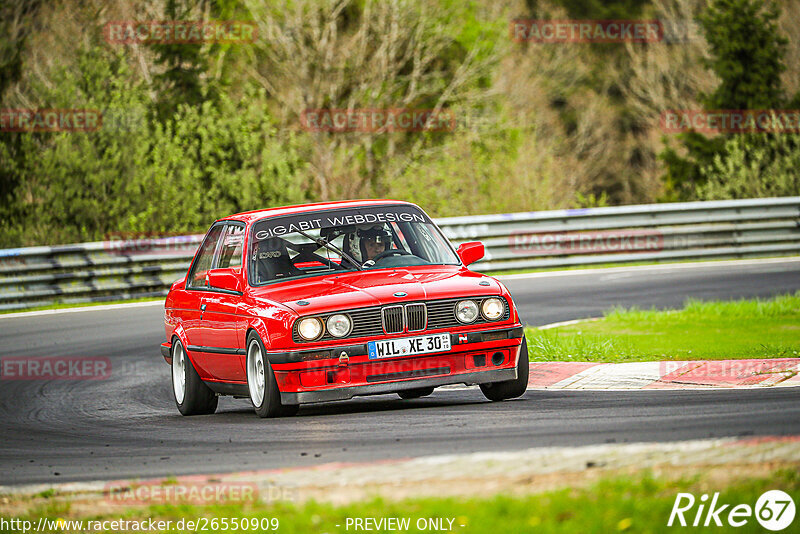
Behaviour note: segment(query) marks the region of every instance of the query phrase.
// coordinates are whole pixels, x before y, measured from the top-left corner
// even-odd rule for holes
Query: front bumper
[[[520,324],[493,329],[451,334],[451,351],[408,357],[369,360],[366,344],[339,345],[285,352],[267,352],[267,356],[275,374],[283,404],[301,404],[350,399],[354,397],[389,393],[412,389],[459,384],[479,384],[517,379],[517,361],[524,331]],[[206,381],[207,386],[221,395],[248,396],[247,383],[234,383]],[[171,343],[165,341],[161,346],[161,353],[167,363],[171,364]],[[347,353],[346,362],[342,364],[341,353]],[[502,355],[498,362],[493,360],[494,355]]]
[[[411,389],[457,384],[481,384],[515,379],[517,375],[517,363],[523,330],[520,325],[510,327],[451,334],[451,350],[406,357],[369,359],[366,344],[330,346],[283,353],[269,352],[268,356],[281,394],[283,404],[299,404],[349,399],[355,396],[382,394]]]

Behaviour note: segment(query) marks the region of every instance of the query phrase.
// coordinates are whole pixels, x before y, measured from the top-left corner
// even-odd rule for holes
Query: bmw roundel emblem
[[[407,293],[405,292],[399,291],[401,292],[396,292],[392,295],[399,298],[407,296]]]

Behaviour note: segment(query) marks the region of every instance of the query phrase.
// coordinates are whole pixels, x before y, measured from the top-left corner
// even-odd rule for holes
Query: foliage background
[[[88,133],[0,133],[0,247],[98,240],[112,232],[202,232],[216,218],[235,212],[292,203],[350,198],[388,197],[416,201],[434,216],[441,216],[687,200],[799,195],[800,135],[664,135],[658,122],[665,109],[717,109],[800,108],[800,0],[610,0],[415,0],[0,0],[0,108],[92,108],[104,111],[104,128]],[[660,19],[671,23],[670,39],[652,44],[517,43],[510,40],[509,21],[513,19]],[[457,129],[443,133],[332,133],[303,131],[299,118],[305,108],[447,108],[457,116]],[[104,41],[103,26],[114,20],[248,20],[258,25],[258,37],[252,44],[120,45]]]

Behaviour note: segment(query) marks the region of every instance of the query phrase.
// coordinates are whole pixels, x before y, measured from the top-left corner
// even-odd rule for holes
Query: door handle
[[[207,306],[207,303],[206,305],[205,303],[200,306],[201,311],[204,312],[206,310]]]

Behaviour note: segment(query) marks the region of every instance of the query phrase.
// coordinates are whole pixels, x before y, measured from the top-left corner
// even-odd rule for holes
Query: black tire
[[[398,395],[403,399],[414,399],[424,397],[430,395],[434,391],[434,387],[425,387],[423,388],[419,388],[400,391],[399,390]]]
[[[522,396],[525,392],[527,388],[529,373],[529,364],[526,338],[524,336],[517,365],[517,378],[513,380],[482,384],[480,386],[481,390],[486,398],[492,401],[500,401],[514,398]]]
[[[280,394],[275,377],[262,342],[257,333],[251,331],[247,340],[247,358],[246,367],[248,388],[251,402],[257,415],[262,418],[270,418],[295,415],[299,409],[299,405],[281,405]],[[259,370],[258,361],[259,357],[261,361],[261,369]],[[263,379],[258,378],[263,375]]]
[[[216,411],[218,400],[217,395],[203,383],[182,345],[181,341],[175,338],[172,345],[172,387],[176,405],[180,413],[185,416],[212,414]],[[180,399],[179,381],[182,377],[183,383],[183,398]]]

